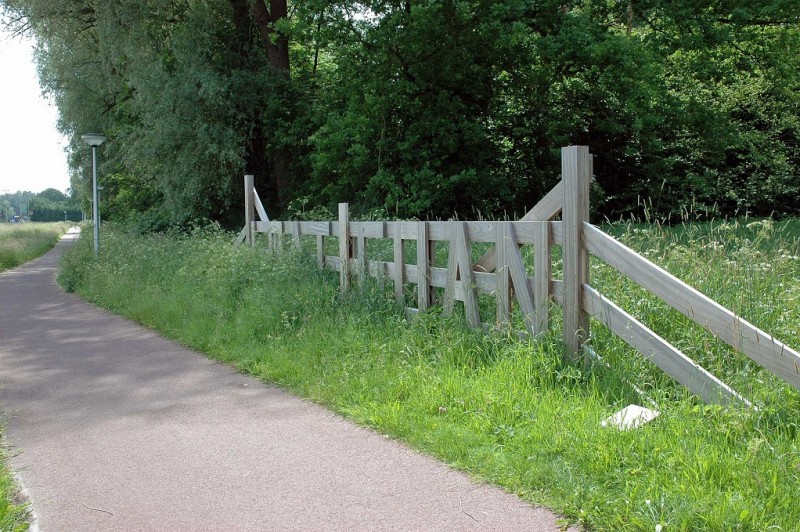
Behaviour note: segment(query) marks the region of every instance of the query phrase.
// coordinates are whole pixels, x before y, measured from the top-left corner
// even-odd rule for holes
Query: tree
[[[60,128],[69,138],[75,190],[85,203],[89,196],[89,152],[78,136],[88,130],[104,131],[111,140],[102,148],[104,200],[110,218],[140,219],[148,229],[212,218],[232,226],[241,224],[242,174],[252,173],[273,217],[295,199],[331,206],[348,200],[356,214],[377,208],[400,216],[510,215],[533,205],[558,179],[560,146],[587,143],[595,155],[597,216],[643,215],[643,204],[656,217],[675,220],[691,210],[759,214],[800,212],[794,200],[800,190],[800,20],[794,0],[697,2],[693,0],[540,0],[293,0],[143,0],[0,0],[10,24],[37,37],[40,78],[60,109]]]

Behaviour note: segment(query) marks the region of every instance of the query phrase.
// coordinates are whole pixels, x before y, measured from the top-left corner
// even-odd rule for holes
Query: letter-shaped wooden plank
[[[430,301],[430,290],[429,286],[430,278],[430,266],[427,224],[425,221],[417,223],[417,261],[418,275],[417,279],[418,305],[418,310],[421,312],[428,309]]]
[[[404,244],[402,237],[401,222],[398,221],[394,223],[394,293],[398,304],[405,306],[404,283],[405,283]]]
[[[479,326],[481,322],[475,286],[475,281],[472,270],[471,263],[470,245],[465,222],[452,222],[452,230],[448,261],[447,280],[445,288],[444,315],[452,314],[456,293],[456,282],[460,278],[461,287],[464,300],[466,319],[472,326]]]
[[[542,222],[536,225],[534,235],[534,335],[542,334],[549,329],[549,319],[550,287],[552,272],[550,237],[550,222]]]
[[[528,277],[526,273],[514,232],[513,225],[509,222],[502,222],[504,238],[506,242],[505,255],[514,289],[525,322],[526,328],[531,336],[536,335],[533,326],[535,312],[533,299],[528,281]]]
[[[340,267],[340,289],[342,293],[348,293],[350,286],[350,256],[349,217],[349,205],[346,203],[339,203],[338,207],[339,213],[339,245]]]
[[[509,242],[504,223],[496,224],[495,254],[496,300],[496,321],[498,326],[509,323],[510,317],[511,306],[510,298],[510,271],[508,265],[508,252],[507,248],[515,243]]]
[[[252,175],[244,175],[245,211],[245,227],[247,232],[245,241],[246,241],[248,245],[252,247],[254,245],[253,232],[254,210],[253,197],[254,186],[253,188],[254,176]]]
[[[563,198],[563,179],[549,192],[529,211],[519,221],[546,221],[551,219],[558,215],[562,210]],[[483,255],[475,265],[473,270],[481,272],[491,272],[495,270],[496,266],[496,251],[494,247]]]

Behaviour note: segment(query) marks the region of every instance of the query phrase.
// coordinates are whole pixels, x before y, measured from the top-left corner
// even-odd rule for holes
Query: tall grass
[[[663,309],[600,264],[593,264],[593,280],[604,292],[669,337],[680,338],[710,365],[747,390],[760,410],[716,409],[704,406],[595,323],[593,341],[607,365],[595,365],[591,371],[562,364],[558,329],[536,344],[520,340],[508,331],[486,335],[467,327],[459,317],[445,319],[433,311],[407,322],[386,288],[369,282],[362,292],[340,297],[336,274],[318,272],[310,260],[290,252],[275,256],[258,249],[232,249],[227,234],[211,229],[184,235],[135,236],[108,230],[98,263],[93,260],[89,239],[80,240],[65,257],[59,280],[66,288],[270,382],[274,382],[530,500],[553,507],[572,521],[603,530],[732,530],[796,530],[800,517],[800,450],[797,439],[798,393],[741,359]],[[797,318],[798,226],[773,224],[767,235],[768,221],[759,226],[687,226],[671,231],[633,226],[614,226],[610,230],[669,269],[677,269],[714,296],[744,307],[746,316],[796,347],[798,332],[785,324]],[[654,400],[662,414],[654,422],[632,432],[601,428],[600,421],[628,403]],[[776,272],[769,282],[752,277],[753,268],[764,262]],[[649,399],[642,398],[632,384],[643,390]]]
[[[0,271],[15,267],[42,255],[51,249],[58,241],[61,236],[74,224],[62,222],[55,222],[51,223],[20,223],[16,224],[0,223]]]

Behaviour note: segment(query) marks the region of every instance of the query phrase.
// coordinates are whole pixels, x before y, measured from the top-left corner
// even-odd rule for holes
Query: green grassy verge
[[[5,465],[5,454],[0,449],[0,531],[5,532],[22,532],[29,529],[27,504],[20,500],[19,493],[12,477]],[[2,438],[2,432],[0,432],[0,438]]]
[[[22,223],[16,224],[0,223],[0,271],[13,268],[42,255],[51,249],[61,237],[74,223],[54,222],[52,223]]]
[[[591,341],[606,363],[588,370],[562,364],[557,318],[551,335],[533,345],[501,330],[487,336],[466,327],[459,317],[444,319],[434,311],[407,322],[386,288],[370,282],[361,294],[339,297],[337,275],[318,273],[312,261],[288,253],[278,256],[246,248],[233,251],[228,234],[202,229],[190,235],[131,236],[108,226],[98,262],[92,258],[90,239],[81,239],[65,256],[59,280],[66,288],[270,382],[274,382],[482,478],[564,514],[571,521],[601,530],[719,530],[796,530],[800,519],[800,449],[796,435],[800,394],[671,312],[599,263],[592,262],[592,283],[758,404],[759,411],[706,407],[596,323]],[[745,221],[661,230],[627,225],[608,228],[631,245],[795,347],[799,346],[800,300],[800,224]],[[662,415],[643,428],[628,432],[601,428],[600,421],[623,406],[655,401]],[[642,398],[631,383],[648,394]],[[482,301],[489,313],[493,302]]]

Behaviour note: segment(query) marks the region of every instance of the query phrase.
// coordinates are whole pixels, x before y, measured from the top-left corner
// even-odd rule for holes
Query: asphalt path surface
[[[253,379],[62,291],[55,282],[58,257],[76,235],[68,235],[52,252],[22,267],[0,274],[0,404],[14,471],[32,504],[36,528],[44,531],[145,530],[507,530],[560,531],[557,516],[498,489],[471,481],[468,477],[383,436],[353,424],[319,406]]]

